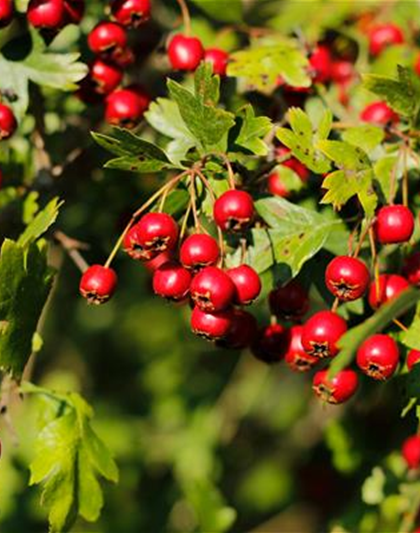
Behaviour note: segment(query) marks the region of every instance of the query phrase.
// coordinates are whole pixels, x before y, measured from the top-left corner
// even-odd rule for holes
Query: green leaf
[[[223,2],[223,5],[216,1],[202,0],[191,0],[209,16],[218,21],[233,23],[242,21],[243,15],[243,4],[241,0],[229,0],[229,2]]]
[[[255,113],[253,108],[249,103],[239,112],[238,116],[241,121],[239,133],[234,142],[237,145],[248,150],[254,154],[261,156],[266,156],[268,152],[268,148],[263,140],[272,127],[271,120],[267,117],[255,117]]]
[[[43,308],[51,288],[53,275],[47,264],[46,249],[34,243],[29,244],[25,249],[12,240],[5,240],[2,245],[0,257],[0,368],[5,371],[11,371],[13,375],[19,378],[32,351],[32,340]]]
[[[27,247],[30,243],[34,242],[48,230],[50,226],[54,224],[58,216],[59,210],[64,203],[57,198],[52,199],[44,209],[39,212],[26,228],[19,238],[17,244],[24,248]]]
[[[194,80],[195,94],[204,105],[216,106],[218,104],[220,96],[220,76],[213,76],[213,66],[208,62],[202,62],[195,72]]]
[[[340,141],[322,140],[317,143],[317,148],[336,164],[337,167],[356,171],[370,168],[370,162],[368,156],[362,149],[348,143]]]
[[[385,496],[384,492],[386,477],[382,468],[378,467],[374,467],[372,471],[371,476],[366,479],[362,487],[362,498],[365,503],[369,505],[378,505],[383,501]]]
[[[420,350],[420,304],[417,307],[416,313],[409,328],[405,331],[401,332],[399,339],[404,345],[411,349]]]
[[[385,156],[377,160],[374,165],[374,171],[375,179],[380,187],[380,191],[382,195],[382,199],[385,203],[389,201],[391,193],[392,177],[393,173],[395,173],[395,178],[398,179],[401,174],[398,167],[398,157],[395,155],[388,155],[390,156]]]
[[[342,136],[343,140],[352,145],[358,147],[365,152],[368,152],[372,150],[383,141],[385,135],[383,129],[373,125],[362,125],[360,126],[352,127],[345,130]]]

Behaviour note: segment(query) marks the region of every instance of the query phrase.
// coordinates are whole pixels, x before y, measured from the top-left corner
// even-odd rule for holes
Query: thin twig
[[[79,251],[80,250],[85,250],[90,247],[86,244],[69,237],[61,231],[58,230],[53,233],[53,238],[60,244],[82,273],[86,271],[89,266],[88,264]]]

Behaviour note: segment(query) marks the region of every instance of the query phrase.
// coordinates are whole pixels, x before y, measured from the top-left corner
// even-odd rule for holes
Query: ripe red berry
[[[329,264],[326,270],[325,279],[327,287],[332,294],[343,301],[352,301],[358,299],[363,295],[369,286],[370,278],[369,271],[364,262],[356,258],[345,256],[340,256],[334,258]]]
[[[313,379],[313,389],[316,395],[320,397],[322,400],[331,404],[339,404],[345,402],[354,395],[358,386],[358,378],[357,373],[350,369],[346,369],[339,372],[331,379],[328,378],[328,369],[317,371]]]
[[[383,274],[379,276],[378,280],[373,280],[370,286],[368,296],[369,305],[374,309],[375,309],[395,298],[402,292],[410,287],[410,285],[406,279],[400,275],[388,274]]]
[[[323,83],[328,82],[331,78],[332,61],[331,54],[329,50],[326,46],[318,45],[313,51],[309,59],[309,62],[313,72],[314,81],[318,83]]]
[[[233,309],[232,314],[232,322],[229,331],[224,339],[218,343],[220,346],[232,349],[242,349],[251,345],[255,339],[258,331],[257,322],[254,316],[250,313],[241,309]]]
[[[112,15],[117,22],[125,26],[137,27],[141,24],[149,19],[151,9],[150,0],[115,0],[112,2],[111,9]]]
[[[112,296],[115,291],[117,283],[117,276],[114,270],[100,265],[91,265],[83,274],[80,283],[79,290],[83,297],[87,299],[88,303],[93,304],[102,304],[108,301]]]
[[[380,126],[385,126],[391,123],[398,122],[399,118],[397,114],[384,102],[378,101],[370,104],[366,106],[363,110],[360,115],[360,119],[365,122]]]
[[[288,342],[285,357],[285,361],[292,370],[300,372],[308,371],[319,362],[319,358],[308,354],[304,349],[302,343],[302,338],[303,326],[297,325],[290,328],[288,335]]]
[[[279,324],[272,324],[260,330],[252,346],[252,354],[258,359],[269,364],[280,362],[284,357],[286,352],[288,339],[288,332],[286,328]]]
[[[282,287],[277,288],[272,290],[269,295],[269,302],[271,313],[280,318],[291,320],[299,320],[306,314],[309,308],[309,300],[307,292],[297,280],[294,279]]]
[[[404,42],[404,35],[401,29],[396,25],[392,23],[385,23],[387,24],[382,24],[372,27],[368,34],[369,42],[369,50],[372,56],[378,56],[384,49],[391,45],[399,44]]]
[[[177,243],[178,237],[178,226],[173,218],[169,215],[165,213],[148,213],[141,218],[126,234],[123,245],[126,252],[135,259],[150,260],[165,251],[170,251],[174,249]]]
[[[357,352],[356,362],[362,372],[376,380],[385,380],[392,376],[398,366],[399,358],[399,352],[397,344],[392,338],[387,335],[381,334],[375,334],[365,340],[360,346]]]
[[[145,92],[141,93],[138,89],[133,89],[128,88],[117,90],[108,95],[106,100],[105,117],[108,123],[128,128],[132,128],[136,126],[143,116],[150,103],[150,98]]]
[[[354,66],[352,62],[344,60],[339,60],[333,62],[331,66],[331,77],[336,83],[341,84],[346,84],[350,82],[353,78],[355,74]]]
[[[115,90],[121,82],[123,78],[123,72],[121,68],[111,62],[105,61],[99,58],[91,64],[89,75],[94,84],[96,92],[100,94],[108,94]]]
[[[127,45],[128,40],[127,35],[127,31],[119,24],[111,22],[101,22],[88,34],[88,44],[93,53],[99,54],[112,52],[116,49],[124,49]]]
[[[147,270],[153,273],[162,265],[173,260],[172,256],[172,252],[166,251],[155,256],[149,260],[145,259],[142,264]],[[145,254],[147,257],[147,252]]]
[[[215,202],[213,212],[214,219],[217,225],[224,231],[241,231],[248,227],[252,221],[254,214],[254,203],[251,195],[244,191],[236,190],[229,190],[222,194]]]
[[[14,14],[14,9],[13,0],[0,0],[0,28],[3,28],[9,25],[13,18]]]
[[[376,239],[380,244],[391,244],[407,242],[412,236],[414,229],[414,217],[409,208],[403,205],[389,205],[382,208],[378,211],[374,227]]]
[[[281,173],[277,172],[272,172],[267,179],[267,189],[270,194],[286,198],[290,196],[290,192],[286,186],[282,179]]]
[[[406,359],[408,370],[410,371],[413,369],[414,365],[418,363],[420,360],[420,352],[419,350],[411,349],[407,355],[407,359]]]
[[[420,252],[418,251],[408,256],[405,260],[402,272],[403,274],[411,284],[419,286],[420,284]]]
[[[55,30],[60,28],[63,24],[65,13],[63,0],[30,0],[27,10],[27,17],[29,24],[36,28]]]
[[[181,34],[177,34],[172,38],[168,46],[168,55],[172,68],[176,70],[193,71],[196,69],[204,57],[204,49],[199,39],[194,37],[189,37]]]
[[[233,319],[233,313],[231,309],[223,311],[211,313],[203,311],[197,307],[195,307],[192,312],[191,319],[191,328],[194,333],[209,340],[216,341],[225,338],[229,333]]]
[[[235,289],[234,303],[238,305],[249,305],[259,296],[262,287],[260,278],[257,272],[251,267],[248,265],[244,264],[226,271],[228,275],[234,283]]]
[[[320,358],[333,357],[338,353],[339,349],[337,343],[341,337],[347,330],[347,325],[344,319],[332,311],[320,311],[312,316],[305,324],[302,334],[302,344],[306,352],[312,355]]]
[[[220,254],[218,243],[214,238],[206,234],[194,234],[186,238],[186,239],[181,246],[180,251],[180,260],[183,266],[190,269],[197,270],[204,267],[214,265],[218,262]]]
[[[289,168],[295,172],[300,178],[302,182],[306,182],[310,176],[310,172],[308,168],[296,158],[292,156],[289,148],[282,146],[276,148],[275,153],[276,157],[279,161],[279,165]]]
[[[191,297],[197,307],[204,311],[211,312],[220,311],[230,306],[233,301],[235,293],[235,286],[228,274],[218,267],[210,266],[204,268],[193,278],[190,289]]]
[[[402,455],[406,462],[409,469],[417,469],[420,465],[420,435],[414,435],[407,438],[404,442],[402,446]]]
[[[0,140],[5,140],[11,137],[15,131],[17,127],[17,122],[14,114],[10,107],[4,104],[0,103]]]
[[[153,278],[153,289],[156,294],[164,298],[175,301],[183,301],[188,295],[192,278],[190,272],[176,262],[173,261],[162,264],[155,272]]]
[[[416,73],[416,74],[420,76],[420,55],[419,53],[416,57],[414,65],[414,69]]]
[[[64,0],[64,24],[79,24],[83,17],[85,10],[85,0]]]
[[[229,54],[223,50],[216,48],[210,48],[205,50],[204,56],[204,60],[212,64],[213,69],[213,73],[220,76],[225,76],[226,74],[227,66],[229,58]]]

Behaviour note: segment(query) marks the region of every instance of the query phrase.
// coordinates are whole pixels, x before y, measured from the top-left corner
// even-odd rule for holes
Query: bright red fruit
[[[127,253],[135,259],[149,260],[165,251],[170,251],[174,249],[177,243],[178,237],[178,226],[173,218],[169,215],[165,213],[148,213],[141,218],[127,233],[124,239],[124,248]]]
[[[85,0],[64,0],[64,24],[79,24],[83,17],[85,10]]]
[[[241,309],[234,309],[232,313],[232,322],[228,333],[224,339],[218,343],[220,346],[232,349],[242,349],[251,345],[254,341],[258,332],[257,322],[254,316],[250,313]]]
[[[166,251],[157,255],[150,259],[145,259],[142,264],[149,271],[153,273],[160,267],[164,264],[173,260],[171,251]],[[148,252],[145,252],[146,257]],[[150,255],[154,255],[153,253]]]
[[[409,208],[403,205],[391,205],[383,207],[378,211],[374,227],[376,239],[380,244],[392,244],[406,242],[411,238],[414,230],[414,217]]]
[[[180,249],[180,260],[184,267],[195,270],[208,266],[214,265],[219,261],[220,251],[217,241],[212,237],[206,234],[193,234],[185,239]]]
[[[312,355],[320,358],[333,357],[337,354],[339,350],[337,344],[338,341],[347,330],[347,325],[344,319],[332,311],[320,311],[312,316],[305,324],[302,334],[302,344],[306,352]]]
[[[406,462],[409,469],[417,469],[420,465],[420,435],[414,435],[407,438],[404,442],[402,446],[402,455]]]
[[[173,261],[162,264],[155,272],[153,278],[153,290],[158,295],[169,300],[178,301],[184,300],[188,295],[192,277],[189,271],[176,262]]]
[[[235,287],[234,303],[238,305],[250,305],[259,295],[261,291],[261,281],[257,272],[251,267],[248,265],[244,264],[237,267],[229,269],[226,272],[233,282]]]
[[[329,50],[326,46],[318,45],[313,51],[309,59],[309,62],[313,71],[314,81],[317,83],[323,83],[328,82],[331,78],[332,61],[331,54]]]
[[[83,297],[87,299],[88,303],[93,304],[102,304],[108,301],[112,296],[115,291],[117,283],[117,276],[114,270],[100,265],[91,265],[83,274],[80,283],[79,290]]]
[[[111,22],[101,22],[88,34],[88,44],[93,53],[99,54],[107,52],[111,52],[117,49],[124,49],[127,45],[128,40],[127,35],[127,31],[119,24]]]
[[[150,0],[114,0],[111,5],[112,16],[117,20],[117,22],[125,26],[137,27],[142,23],[148,20],[150,16],[151,6]]]
[[[189,37],[181,34],[177,34],[172,38],[168,46],[168,54],[169,60],[173,69],[176,70],[193,71],[197,68],[204,57],[204,49],[200,40],[194,37]]]
[[[13,0],[0,0],[0,28],[3,28],[9,25],[13,18],[14,14],[14,9]]]
[[[271,313],[280,318],[289,320],[299,320],[306,314],[309,308],[309,298],[307,292],[298,281],[294,279],[285,285],[272,290],[269,295],[269,302]]]
[[[285,357],[285,361],[292,370],[299,372],[303,372],[308,371],[319,362],[319,358],[308,354],[304,349],[302,343],[302,338],[303,326],[297,325],[290,328],[288,335],[288,342]]]
[[[420,352],[419,350],[411,349],[407,355],[407,359],[406,359],[408,370],[410,371],[413,369],[414,365],[418,363],[420,360]]]
[[[358,366],[362,372],[376,380],[385,380],[393,375],[398,365],[399,359],[399,352],[397,344],[392,338],[387,335],[381,334],[375,334],[365,340],[358,349],[356,360]]]
[[[223,310],[230,306],[233,301],[235,294],[235,286],[228,274],[218,267],[211,266],[203,268],[193,279],[190,288],[191,298],[199,309],[209,312],[214,312]]]
[[[123,72],[120,67],[110,62],[97,58],[91,65],[89,75],[95,86],[95,90],[100,94],[108,94],[115,90],[121,82],[123,78]]]
[[[143,116],[150,103],[150,98],[145,92],[141,93],[138,89],[133,89],[127,88],[114,91],[108,96],[106,100],[105,117],[108,123],[128,128],[132,128],[136,126]]]
[[[352,62],[344,60],[340,60],[338,61],[334,61],[331,66],[331,77],[336,83],[341,84],[345,84],[351,81],[355,74],[355,70]]]
[[[420,285],[420,252],[418,251],[408,256],[405,260],[402,272],[409,282],[414,285]]]
[[[372,55],[375,56],[379,55],[384,49],[391,45],[400,44],[404,42],[404,35],[401,29],[396,25],[392,23],[387,23],[378,25],[377,25],[370,29],[368,36],[369,40],[369,50]]]
[[[345,256],[340,256],[333,259],[326,268],[325,279],[327,287],[331,293],[342,301],[352,301],[361,297],[369,287],[370,277],[369,271],[364,262],[356,258]]]
[[[252,221],[254,214],[254,203],[251,195],[244,191],[238,190],[229,190],[222,194],[215,202],[213,212],[214,219],[217,225],[224,231],[241,231],[248,227]]]
[[[398,116],[386,103],[381,101],[377,101],[370,104],[366,106],[363,110],[360,115],[360,119],[365,122],[381,126],[385,126],[391,123],[396,122],[400,119]]]
[[[295,157],[291,156],[291,152],[289,148],[282,146],[276,148],[276,158],[280,159],[279,164],[292,170],[298,175],[303,182],[307,181],[310,175],[309,169]],[[283,158],[287,157],[287,159]]]
[[[258,359],[269,364],[280,362],[284,358],[287,347],[288,337],[288,332],[286,328],[279,324],[272,324],[260,330],[252,346],[252,354]]]
[[[415,69],[416,74],[420,76],[420,54],[418,54],[415,60],[414,67],[414,71]]]
[[[49,29],[55,30],[61,27],[63,23],[65,15],[64,0],[30,0],[27,10],[27,17],[29,24],[36,28]]]
[[[195,307],[192,312],[191,321],[191,328],[194,333],[209,340],[216,341],[225,338],[229,333],[233,320],[233,313],[231,309],[213,313],[203,311],[197,307]]]
[[[267,189],[270,194],[286,198],[290,196],[290,192],[282,180],[281,174],[277,172],[272,172],[267,179]]]
[[[212,64],[213,69],[213,73],[222,76],[226,75],[227,66],[229,57],[229,54],[223,50],[216,48],[210,48],[205,50],[204,56],[204,60]]]
[[[354,395],[358,386],[358,376],[352,369],[346,369],[338,372],[334,378],[330,379],[328,377],[328,369],[316,372],[313,379],[313,389],[316,395],[320,397],[324,401],[333,404],[339,404],[345,402]]]
[[[388,274],[383,274],[379,276],[378,280],[373,280],[370,286],[368,296],[369,305],[374,309],[375,309],[395,298],[402,292],[410,287],[410,285],[406,279],[400,275]]]
[[[17,122],[14,114],[10,107],[4,104],[0,103],[0,140],[5,140],[11,137],[15,131],[17,127]]]

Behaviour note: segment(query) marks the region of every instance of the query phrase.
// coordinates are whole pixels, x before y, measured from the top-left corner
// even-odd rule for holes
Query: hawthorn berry
[[[180,260],[183,266],[190,269],[195,270],[208,266],[214,265],[218,262],[220,255],[219,247],[217,241],[209,235],[205,234],[193,234],[186,238],[180,249]]]
[[[204,55],[204,61],[211,63],[213,69],[213,73],[220,76],[225,76],[226,74],[227,66],[229,58],[229,54],[223,50],[218,48],[210,48],[205,50]]]
[[[96,92],[100,94],[108,94],[115,90],[121,82],[123,78],[123,72],[121,68],[111,62],[98,58],[91,64],[89,75],[94,84]]]
[[[79,288],[81,295],[91,304],[102,304],[108,301],[112,296],[115,291],[117,283],[117,276],[114,270],[100,265],[92,265],[84,272],[81,278]]]
[[[407,438],[404,442],[402,446],[402,455],[407,464],[409,469],[417,469],[420,465],[420,435],[414,435]]]
[[[282,179],[281,173],[277,172],[272,172],[267,179],[267,189],[270,194],[286,198],[290,196],[290,192],[286,186]]]
[[[416,57],[414,65],[414,69],[416,73],[416,74],[420,76],[420,55],[419,53]]]
[[[190,291],[192,299],[198,308],[204,311],[211,312],[215,312],[223,310],[230,306],[235,296],[235,286],[228,274],[218,267],[212,266],[204,268],[195,275],[191,283]]]
[[[132,258],[137,259],[150,260],[163,252],[173,250],[176,246],[178,238],[178,226],[174,219],[169,215],[165,213],[148,213],[141,218],[134,226],[132,226],[125,236],[123,244],[125,250]]]
[[[218,342],[220,346],[232,349],[242,349],[251,345],[255,340],[258,330],[256,318],[250,313],[241,309],[233,309],[232,314],[232,322],[229,331],[224,339]]]
[[[143,260],[143,266],[149,271],[153,273],[162,265],[173,260],[172,252],[168,251],[165,251],[161,253],[148,260],[147,259]]]
[[[117,22],[125,26],[137,27],[150,18],[151,4],[150,0],[114,0],[111,5],[111,11],[112,15]]]
[[[398,365],[399,359],[399,352],[397,344],[392,338],[387,335],[381,334],[375,334],[365,340],[358,349],[356,359],[356,363],[362,372],[376,380],[380,380],[384,381],[393,375]]]
[[[285,361],[292,370],[299,372],[303,372],[308,371],[319,362],[319,358],[308,354],[304,349],[302,343],[302,338],[303,326],[299,325],[292,326],[288,333],[288,338],[287,349],[285,355]]]
[[[354,395],[358,387],[358,377],[356,372],[350,369],[346,369],[339,371],[332,379],[328,378],[328,368],[315,373],[313,380],[313,389],[316,395],[320,397],[322,400],[331,404],[339,404],[347,401]]]
[[[331,76],[332,80],[339,84],[347,84],[352,80],[355,75],[355,71],[353,63],[349,61],[345,60],[339,60],[333,62],[331,66]]]
[[[171,40],[168,46],[168,55],[172,68],[176,70],[193,71],[197,68],[204,57],[204,49],[201,42],[198,38],[185,36],[181,34],[176,34]]]
[[[128,40],[127,36],[127,32],[124,27],[116,23],[110,22],[101,22],[88,34],[88,44],[90,49],[97,54],[110,53],[117,49],[124,49],[127,45]]]
[[[420,351],[418,350],[413,349],[408,352],[406,361],[409,372],[413,369],[414,365],[420,362]]]
[[[17,122],[14,114],[11,108],[4,104],[0,103],[0,140],[5,140],[11,137],[15,131],[17,127]]]
[[[191,317],[191,328],[194,333],[209,340],[216,341],[225,338],[229,333],[233,320],[233,311],[229,309],[222,311],[212,313],[204,311],[197,307],[194,307]]]
[[[366,291],[369,285],[370,279],[369,271],[364,262],[356,258],[347,256],[340,256],[334,258],[327,267],[325,275],[325,279],[327,287],[331,293],[342,301],[352,301],[361,297]]]
[[[79,24],[84,16],[85,8],[85,0],[64,0],[64,24]]]
[[[225,192],[214,202],[213,216],[216,223],[223,231],[241,231],[247,228],[253,220],[254,214],[254,204],[252,196],[247,192],[233,189]]]
[[[332,357],[336,356],[339,350],[337,344],[338,341],[347,330],[347,325],[344,319],[332,311],[320,311],[313,315],[304,325],[302,336],[302,344],[306,352],[314,356],[321,358]]]
[[[188,295],[192,278],[190,272],[175,261],[165,263],[158,268],[156,270],[153,277],[153,290],[158,295],[169,300],[178,301],[184,300]]]
[[[14,14],[14,7],[13,0],[0,0],[0,28],[4,28],[10,24],[13,18]]]
[[[291,156],[291,152],[289,148],[282,146],[276,148],[276,156],[279,160],[280,158],[279,165],[287,167],[294,171],[300,178],[302,182],[306,182],[310,176],[310,172],[308,168],[300,161],[296,157]],[[283,159],[287,156],[287,159]]]
[[[260,329],[254,342],[251,347],[253,355],[258,359],[269,364],[280,362],[284,357],[286,352],[288,339],[288,332],[286,328],[279,324],[272,324],[261,329]]]
[[[402,271],[403,274],[407,279],[409,283],[419,286],[420,284],[420,252],[418,251],[413,253],[406,258],[405,257],[404,265]]]
[[[146,92],[142,92],[137,88],[132,89],[128,88],[117,90],[108,95],[106,99],[105,116],[107,122],[111,124],[128,128],[132,128],[136,126],[143,116],[150,103],[150,98]]]
[[[396,123],[399,119],[398,115],[383,101],[376,101],[366,106],[363,110],[360,115],[360,119],[365,122],[380,126],[385,126],[391,123]]]
[[[272,290],[269,295],[269,305],[272,314],[279,318],[294,320],[300,320],[307,312],[309,308],[309,300],[308,293],[296,279],[293,279],[285,285]]]
[[[27,17],[29,24],[36,28],[54,30],[59,29],[63,24],[65,13],[64,0],[30,0],[27,10]]]
[[[316,83],[323,83],[328,82],[331,78],[332,60],[330,51],[327,47],[323,45],[318,45],[313,51],[309,58],[309,62],[313,72],[313,78]]]
[[[378,242],[382,244],[390,244],[401,243],[409,241],[414,231],[414,217],[409,208],[403,205],[390,205],[382,207],[378,212],[374,226],[375,235]]]
[[[395,298],[402,292],[410,287],[409,282],[402,276],[394,274],[383,274],[379,276],[378,280],[373,280],[371,283],[368,294],[368,301],[371,308],[375,309]]]
[[[244,264],[241,265],[226,271],[226,272],[233,282],[235,287],[234,303],[238,305],[249,305],[259,296],[262,287],[260,278],[258,274],[251,266]]]
[[[372,56],[377,56],[386,48],[391,45],[400,44],[404,42],[404,35],[401,29],[396,25],[392,23],[387,23],[378,25],[371,28],[368,35],[369,43],[369,50]]]

